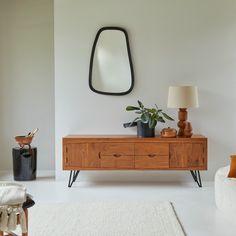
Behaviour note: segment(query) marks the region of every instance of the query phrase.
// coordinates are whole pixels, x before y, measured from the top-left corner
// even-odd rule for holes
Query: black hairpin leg
[[[200,175],[200,171],[198,170],[190,170],[192,176],[194,180],[198,185],[200,187],[202,187],[201,176]]]
[[[68,187],[71,187],[76,180],[78,175],[80,171],[81,170],[76,170],[72,171],[71,169],[70,173],[68,185]]]

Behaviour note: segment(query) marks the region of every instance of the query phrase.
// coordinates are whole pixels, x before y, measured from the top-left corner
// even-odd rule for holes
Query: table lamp
[[[168,98],[168,108],[179,108],[178,118],[179,120],[177,124],[179,128],[178,135],[179,136],[184,136],[184,133],[185,123],[187,119],[187,108],[195,108],[199,106],[198,101],[198,91],[196,86],[171,86],[169,87]]]

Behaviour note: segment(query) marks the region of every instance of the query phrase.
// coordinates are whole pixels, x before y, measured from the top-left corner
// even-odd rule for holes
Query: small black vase
[[[144,138],[147,137],[155,137],[155,128],[150,128],[148,124],[149,123],[144,123],[140,121],[138,121],[137,124],[137,136],[140,137]]]

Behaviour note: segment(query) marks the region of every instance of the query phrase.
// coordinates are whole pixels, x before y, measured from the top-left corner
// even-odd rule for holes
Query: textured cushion
[[[6,205],[15,205],[24,203],[26,200],[27,195],[26,192],[26,188],[22,185],[14,182],[10,182],[0,181],[0,204],[1,206]]]
[[[236,209],[236,178],[229,178],[227,177],[229,172],[230,166],[220,168],[216,173],[215,176],[215,198],[216,204],[219,209],[228,213],[231,213],[235,215]]]
[[[236,155],[231,155],[231,159],[230,168],[229,172],[228,177],[235,178],[236,178]]]

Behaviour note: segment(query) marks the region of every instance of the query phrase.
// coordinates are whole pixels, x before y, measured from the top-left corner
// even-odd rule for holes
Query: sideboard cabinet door
[[[100,168],[100,163],[101,153],[100,155],[101,149],[101,144],[99,143],[88,143],[88,153],[87,157],[84,162],[84,167],[89,168]]]
[[[83,143],[69,143],[64,145],[64,166],[65,168],[63,169],[67,169],[67,167],[78,169],[84,166],[83,164],[85,159],[86,159],[87,153],[87,145]]]
[[[195,168],[204,168],[206,165],[206,159],[205,161],[206,156],[205,152],[206,150],[205,143],[177,143],[173,144],[170,144],[170,168],[190,168],[188,169]]]

